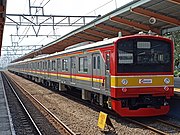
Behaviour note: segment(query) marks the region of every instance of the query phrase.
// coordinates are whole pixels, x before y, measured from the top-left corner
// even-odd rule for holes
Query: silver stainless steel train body
[[[12,63],[8,66],[8,70],[23,76],[30,79],[53,87],[61,91],[66,90],[65,87],[70,86],[78,88],[82,90],[82,98],[84,99],[91,100],[91,94],[94,93],[98,94],[99,100],[99,104],[102,105],[103,100],[103,96],[110,97],[110,79],[111,77],[109,73],[110,68],[106,68],[108,63],[110,66],[110,60],[105,62],[104,58],[103,58],[101,53],[98,48],[101,48],[105,46],[113,46],[114,42],[119,38],[115,38],[107,40],[80,46],[71,47],[61,52],[43,56],[38,56],[38,57],[14,63]],[[86,51],[88,50],[95,50],[93,51]]]

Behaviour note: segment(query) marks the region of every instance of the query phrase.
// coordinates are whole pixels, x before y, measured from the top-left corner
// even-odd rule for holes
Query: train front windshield
[[[172,68],[171,64],[172,62],[171,47],[170,43],[162,40],[152,39],[146,39],[140,38],[138,39],[127,39],[118,41],[117,45],[118,51],[117,55],[118,65],[118,73],[136,73],[141,72],[145,73],[150,72],[170,72],[172,71],[171,67]]]

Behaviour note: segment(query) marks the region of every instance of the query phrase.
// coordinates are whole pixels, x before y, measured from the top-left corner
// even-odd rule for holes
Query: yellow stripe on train
[[[140,86],[138,87],[145,86],[162,86],[166,85],[170,86],[169,85],[173,86],[174,84],[174,80],[173,75],[154,75],[150,76],[111,76],[111,87],[116,87],[114,88],[121,87],[130,87],[135,86],[133,87]]]
[[[88,77],[78,76],[71,75],[73,76],[69,75],[68,75],[53,73],[49,73],[34,71],[30,71],[26,70],[25,72],[29,72],[38,74],[42,75],[46,75],[55,76],[66,78],[70,79],[71,78],[84,81],[92,81],[93,80],[93,82],[102,83],[103,83],[103,79],[99,79],[95,78],[91,79],[93,78]]]

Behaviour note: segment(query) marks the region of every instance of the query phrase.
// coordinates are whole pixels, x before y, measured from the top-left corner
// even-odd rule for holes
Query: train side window
[[[93,69],[96,69],[96,57],[93,57]]]
[[[62,62],[62,70],[67,71],[68,71],[68,59],[63,59]]]
[[[88,70],[88,61],[87,57],[80,57],[79,60],[79,72],[86,72],[87,74]]]
[[[37,62],[37,69],[39,69],[39,64],[41,63]]]
[[[44,66],[45,70],[47,70],[47,62],[46,60]]]
[[[54,60],[54,70],[56,70],[56,60]]]
[[[34,62],[34,69],[36,69],[36,62]]]
[[[40,60],[38,63],[38,69],[40,69]]]
[[[101,65],[100,60],[100,56],[97,56],[97,69],[100,69],[100,63]]]
[[[61,66],[60,59],[57,59],[57,68],[60,68]]]
[[[47,67],[50,71],[51,69],[50,64],[51,66],[50,60],[48,60],[48,67]]]
[[[46,61],[42,62],[44,63],[44,70],[46,70]]]
[[[53,70],[53,61],[51,61],[50,68],[50,70]]]
[[[53,62],[52,60],[50,66],[51,64],[50,69],[51,70],[53,70]]]
[[[42,69],[42,61],[40,61],[40,69]]]
[[[55,64],[56,64],[54,59],[52,62],[52,70],[55,71],[56,69]]]
[[[44,71],[45,67],[45,62],[43,60],[42,64],[43,62],[42,68]]]
[[[84,59],[84,72],[88,72],[88,60],[86,56]]]
[[[39,69],[39,64],[40,63],[36,62],[36,69]]]
[[[36,69],[36,62],[34,62],[34,69]]]
[[[110,70],[110,54],[108,52],[106,55],[106,70]]]

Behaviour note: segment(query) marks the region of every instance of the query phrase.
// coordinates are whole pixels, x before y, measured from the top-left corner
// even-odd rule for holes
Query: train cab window
[[[68,71],[68,59],[63,59],[62,62],[62,70],[64,71]]]
[[[148,72],[170,72],[172,69],[171,63],[172,64],[171,58],[172,54],[171,45],[169,42],[158,39],[138,38],[136,39],[126,39],[118,41],[117,45],[118,47],[118,51],[117,55],[118,61],[117,60],[118,66],[118,72],[121,73],[129,73]]]
[[[83,72],[87,73],[88,71],[88,61],[87,57],[80,57],[79,60],[79,72]]]
[[[118,58],[119,56],[118,63],[121,64],[132,64],[133,62],[133,51],[134,53],[133,47],[134,49],[133,45],[133,41],[131,40],[129,41],[123,42],[123,44],[121,44],[121,48],[119,49]]]

